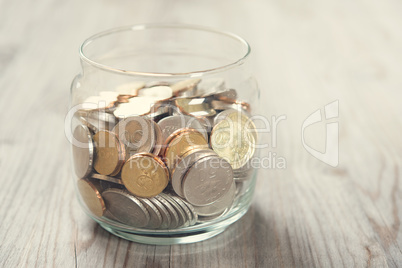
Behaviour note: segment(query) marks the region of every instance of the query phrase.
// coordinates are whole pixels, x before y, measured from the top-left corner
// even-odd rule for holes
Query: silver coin
[[[179,222],[178,227],[187,227],[189,224],[189,219],[188,219],[186,214],[182,207],[170,196],[166,194],[161,194],[172,206],[176,211],[178,215],[179,219]]]
[[[195,224],[194,220],[194,216],[187,205],[187,204],[184,203],[182,199],[176,196],[172,195],[170,197],[182,208],[186,215],[187,220],[183,227],[186,227]]]
[[[204,206],[194,206],[194,209],[196,213],[200,216],[213,216],[219,214],[220,214],[227,209],[232,205],[234,200],[236,189],[236,183],[233,181],[228,192],[223,196],[211,204]]]
[[[132,116],[126,118],[122,120],[113,128],[113,132],[118,136],[120,140],[126,147],[127,151],[131,154],[142,152],[151,152],[154,147],[155,143],[155,132],[151,120],[145,117],[137,116]]]
[[[115,178],[110,176],[94,173],[90,176],[93,178],[104,181],[110,182],[116,184],[123,185],[122,181],[120,180],[122,179]]]
[[[169,228],[169,229],[173,229],[178,227],[179,225],[179,216],[176,211],[170,203],[165,198],[160,195],[153,197],[156,199],[165,206],[171,217],[171,222]]]
[[[229,191],[233,178],[233,172],[230,164],[225,160],[217,156],[208,156],[198,161],[192,166],[188,170],[183,179],[182,186],[184,195],[187,201],[193,205],[202,206],[210,204],[214,202],[224,195]]]
[[[158,124],[160,127],[162,131],[162,137],[164,142],[166,141],[171,134],[180,129],[186,128],[190,128],[194,129],[198,131],[203,135],[206,140],[208,140],[208,136],[207,131],[203,126],[195,117],[184,115],[176,115],[174,116],[169,116],[159,121]]]
[[[115,117],[111,114],[107,113],[103,111],[91,111],[84,115],[80,118],[83,123],[84,124],[90,128],[93,132],[97,132],[101,130],[112,130],[115,125],[117,121]]]
[[[154,121],[157,122],[171,114],[172,105],[168,102],[158,102],[152,107],[149,113],[145,115],[145,116]]]
[[[214,124],[214,117],[208,116],[206,117],[199,117],[197,118],[198,120],[205,129],[207,130],[208,134],[210,134],[213,128]]]
[[[197,220],[197,223],[207,223],[211,221],[219,218],[225,215],[226,215],[229,210],[227,208],[226,210],[219,214],[211,216],[199,216]]]
[[[164,205],[159,201],[155,198],[153,197],[148,200],[151,201],[159,211],[161,215],[162,219],[162,222],[160,226],[160,229],[168,229],[171,225],[171,218],[170,214]]]
[[[156,207],[149,199],[145,198],[137,198],[141,201],[148,211],[150,215],[150,220],[147,226],[145,227],[149,228],[154,229],[160,228],[160,227],[162,224],[162,216],[158,209]]]
[[[94,147],[92,139],[92,135],[88,128],[83,125],[79,125],[74,129],[73,136],[74,140],[73,141],[73,147],[72,149],[74,165],[75,172],[78,178],[83,178],[87,176],[92,170],[94,159]]]
[[[171,184],[175,193],[181,197],[184,197],[184,195],[182,187],[182,182],[183,178],[189,167],[190,167],[196,162],[202,158],[212,155],[216,155],[216,154],[213,150],[209,149],[203,149],[199,150],[193,150],[183,156],[180,161],[175,167],[172,172],[171,180]]]
[[[193,205],[192,205],[183,199],[180,200],[189,208],[187,209],[189,209],[192,216],[190,222],[190,226],[196,224],[198,217],[198,216],[194,209]]]
[[[143,204],[134,196],[123,190],[111,188],[102,193],[102,196],[105,201],[106,207],[109,212],[121,222],[130,226],[137,227],[145,227],[149,223],[150,219],[149,213]]]
[[[114,216],[113,216],[107,209],[104,213],[103,217],[105,217],[111,220],[120,222],[119,219],[118,219]]]
[[[152,121],[152,128],[154,129],[155,135],[155,142],[154,146],[152,150],[152,152],[154,155],[158,155],[160,152],[162,148],[163,144],[163,136],[162,131],[160,127],[156,122]]]

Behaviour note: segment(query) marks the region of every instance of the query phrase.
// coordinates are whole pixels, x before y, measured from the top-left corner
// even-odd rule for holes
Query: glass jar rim
[[[213,28],[195,25],[181,24],[161,24],[141,24],[119,27],[106,30],[91,36],[82,43],[79,49],[80,58],[87,63],[100,69],[116,73],[122,74],[144,76],[158,76],[167,77],[184,76],[197,77],[212,73],[221,72],[240,65],[247,59],[250,54],[251,50],[249,43],[246,40],[239,36],[230,32],[218,30]],[[131,70],[126,70],[106,65],[96,61],[87,56],[84,52],[85,47],[94,41],[102,37],[116,33],[126,31],[137,31],[151,29],[165,29],[163,28],[174,29],[179,29],[200,31],[218,34],[222,36],[226,36],[238,41],[240,43],[246,48],[246,53],[231,63],[213,68],[197,71],[174,73],[144,72]]]

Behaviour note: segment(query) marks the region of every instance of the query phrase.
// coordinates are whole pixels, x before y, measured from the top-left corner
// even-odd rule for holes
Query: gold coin
[[[175,104],[178,109],[180,113],[197,117],[206,117],[213,116],[217,113],[216,112],[211,106],[210,102],[205,98],[179,98],[175,100]]]
[[[169,172],[164,163],[159,158],[152,154],[146,153],[138,153],[129,158],[127,162],[123,166],[121,175],[123,183],[129,192],[137,196],[147,198],[155,196],[162,192],[166,187],[169,181]]]
[[[255,140],[255,136],[244,128],[245,126],[241,121],[231,120],[225,119],[216,124],[213,129],[211,135],[210,141],[212,149],[221,157],[228,161],[231,165],[234,170],[238,169],[244,166],[250,159],[254,155],[256,142]]]
[[[185,153],[191,150],[196,149],[204,149],[208,148],[208,143],[205,138],[203,134],[196,130],[188,128],[183,128],[185,129],[180,129],[175,132],[171,135],[169,137],[167,141],[167,147],[164,153],[165,161],[169,169],[173,169],[174,165],[178,162]]]
[[[114,133],[104,130],[103,130],[96,133],[93,138],[96,150],[96,154],[94,166],[95,170],[99,173],[103,175],[109,175],[114,176],[118,174],[124,162],[125,156],[125,151],[124,147],[121,143],[118,138]]]
[[[77,182],[77,187],[81,196],[82,199],[88,208],[94,215],[98,217],[102,217],[103,216],[106,209],[105,207],[105,203],[99,191],[95,185],[95,184],[91,182],[86,179],[82,179]]]

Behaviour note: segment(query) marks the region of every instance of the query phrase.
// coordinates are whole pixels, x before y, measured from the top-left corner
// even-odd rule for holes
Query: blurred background
[[[402,262],[400,221],[402,213],[400,174],[402,145],[400,137],[401,126],[402,68],[402,3],[394,0],[368,1],[191,1],[56,1],[52,0],[22,1],[0,0],[0,121],[3,129],[0,133],[0,252],[0,266],[14,267],[35,264],[39,266],[69,266],[122,265],[136,262],[152,266],[288,266],[399,266]],[[73,192],[67,142],[64,133],[64,118],[68,108],[69,86],[74,76],[80,72],[78,48],[87,37],[109,28],[133,24],[162,22],[194,24],[213,27],[235,33],[246,39],[252,47],[252,67],[261,91],[261,114],[269,117],[285,115],[286,119],[278,125],[277,147],[266,149],[286,159],[286,168],[260,169],[253,207],[244,218],[218,237],[193,245],[156,247],[131,243],[110,235],[90,221],[79,207]],[[332,167],[313,157],[301,144],[302,123],[310,114],[335,101],[339,101],[339,116],[331,121],[339,122],[339,165]],[[324,153],[326,122],[312,126],[305,134],[305,141],[310,146]],[[268,133],[262,137],[271,144],[272,135]]]

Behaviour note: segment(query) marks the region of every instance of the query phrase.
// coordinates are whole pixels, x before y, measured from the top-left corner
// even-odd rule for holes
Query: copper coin
[[[92,214],[93,214],[98,217],[102,217],[106,209],[104,200],[103,199],[99,191],[95,185],[95,184],[86,179],[82,179],[77,182],[77,187],[81,197],[84,202]]]
[[[93,138],[96,150],[96,157],[94,165],[95,170],[99,173],[103,175],[109,175],[113,176],[118,174],[124,162],[125,158],[125,151],[124,147],[121,143],[118,138],[114,133],[104,130],[103,130],[96,133]]]
[[[182,155],[189,151],[193,149],[200,148],[208,148],[208,144],[206,139],[205,139],[203,134],[194,129],[182,129],[175,132],[169,137],[167,141],[168,143],[167,147],[164,152],[164,159],[169,169],[173,169],[175,164],[181,159]]]
[[[139,153],[132,156],[124,165],[122,169],[121,177],[124,184],[128,191],[139,197],[152,197],[157,195],[163,191],[166,187],[169,181],[169,172],[165,165],[159,158],[154,155],[146,153]]]
[[[173,116],[169,116],[164,118],[157,123],[160,127],[162,131],[163,136],[162,138],[165,143],[168,138],[168,137],[176,131],[180,129],[187,128],[191,128],[196,130],[203,134],[205,139],[208,140],[208,136],[207,131],[205,128],[195,117],[186,115],[177,115]]]
[[[72,149],[74,166],[75,172],[78,178],[83,178],[87,176],[91,172],[93,164],[94,156],[94,148],[92,140],[92,136],[88,128],[84,125],[80,125],[75,128],[73,135],[74,139]]]

